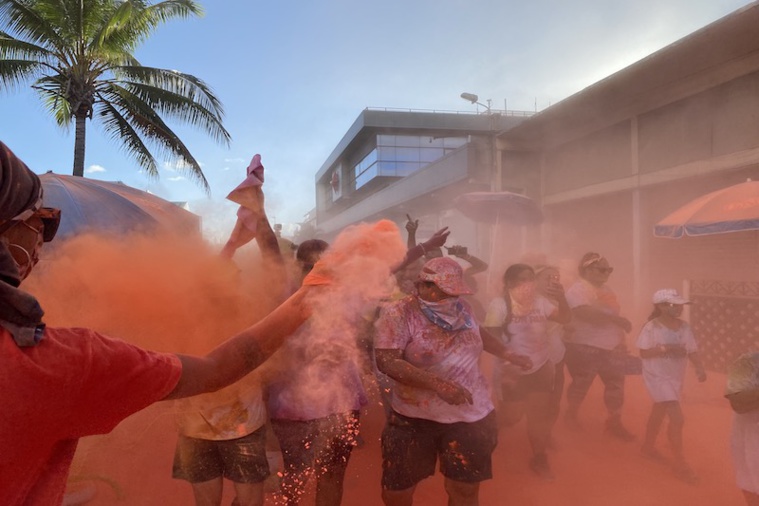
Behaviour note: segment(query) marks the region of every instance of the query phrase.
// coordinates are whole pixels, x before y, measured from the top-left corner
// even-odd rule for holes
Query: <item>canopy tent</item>
[[[56,237],[63,238],[87,231],[107,232],[113,234],[122,234],[133,231],[168,230],[178,233],[200,233],[200,217],[170,202],[151,194],[128,186],[119,182],[109,182],[48,172],[39,176],[44,190],[43,203],[46,207],[53,207],[61,209],[61,222]]]

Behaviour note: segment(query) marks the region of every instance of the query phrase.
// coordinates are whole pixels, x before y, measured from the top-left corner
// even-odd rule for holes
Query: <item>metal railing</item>
[[[529,117],[535,115],[539,111],[509,110],[490,109],[489,111],[479,112],[429,109],[415,109],[411,108],[407,109],[403,108],[379,107],[366,107],[365,110],[375,111],[396,112],[409,112],[420,113],[439,114],[443,113],[448,114],[473,115],[496,115],[518,117]]]

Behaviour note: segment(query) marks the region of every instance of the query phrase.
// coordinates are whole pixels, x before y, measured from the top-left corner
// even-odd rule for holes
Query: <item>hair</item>
[[[590,266],[602,260],[604,257],[600,254],[596,252],[589,252],[584,254],[580,261],[578,265],[578,273],[583,279],[585,273]]]
[[[513,264],[506,269],[502,278],[504,286],[507,287],[511,282],[515,281],[520,274],[525,271],[531,271],[534,275],[535,269],[529,265],[521,263],[516,263],[518,264]]]
[[[511,301],[511,298],[508,292],[508,287],[511,282],[515,281],[520,274],[525,271],[535,272],[535,270],[529,265],[521,263],[513,264],[507,268],[503,275],[504,293],[503,297],[506,304],[507,311],[505,320],[502,324],[502,330],[507,339],[511,340],[511,334],[508,329],[508,326],[513,319],[513,313]]]
[[[650,321],[658,317],[662,314],[661,310],[658,304],[653,304],[653,309],[651,313],[648,317],[648,321]]]
[[[314,266],[310,263],[311,259],[314,254],[322,254],[329,246],[328,242],[318,239],[311,239],[305,241],[298,246],[296,253],[296,259],[301,265],[304,273],[308,273]]]

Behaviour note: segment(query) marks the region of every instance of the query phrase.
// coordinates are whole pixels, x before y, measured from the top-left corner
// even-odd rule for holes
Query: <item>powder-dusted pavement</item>
[[[529,449],[523,422],[514,427],[501,429],[498,448],[494,454],[494,479],[482,484],[480,498],[481,506],[517,505],[625,506],[739,506],[745,503],[735,486],[729,451],[730,410],[722,395],[724,376],[712,374],[706,384],[697,384],[689,370],[683,407],[686,421],[684,438],[686,454],[702,482],[694,486],[677,481],[663,465],[645,459],[639,455],[639,443],[622,443],[603,434],[602,388],[599,382],[595,383],[580,414],[585,430],[581,433],[568,432],[560,419],[555,430],[556,449],[549,456],[557,480],[547,483],[535,477],[528,468]],[[73,473],[78,476],[97,475],[113,480],[121,487],[123,495],[119,501],[112,488],[100,481],[96,498],[88,504],[150,506],[193,505],[189,484],[170,479],[173,450],[176,439],[171,416],[166,407],[158,405],[127,420],[110,435],[86,439],[81,443]],[[343,504],[347,506],[381,506],[379,481],[381,472],[379,441],[384,416],[381,408],[374,403],[363,416],[364,445],[354,452],[348,471]],[[628,378],[624,421],[640,440],[651,403],[639,376]],[[446,505],[442,478],[438,475],[421,483],[416,490],[415,505]],[[231,484],[225,484],[225,506],[230,504],[233,496]],[[659,449],[667,455],[666,436],[661,431]],[[312,489],[300,504],[313,505]],[[274,504],[272,496],[267,495],[267,505]]]

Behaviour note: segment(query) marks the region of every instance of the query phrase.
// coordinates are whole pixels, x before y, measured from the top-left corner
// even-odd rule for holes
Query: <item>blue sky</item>
[[[97,123],[89,122],[85,165],[87,177],[122,182],[172,200],[189,201],[192,209],[203,216],[207,237],[218,241],[231,230],[236,206],[223,200],[227,193],[244,178],[247,164],[255,153],[260,153],[266,170],[267,209],[274,222],[299,223],[314,204],[314,175],[360,112],[367,107],[475,111],[475,107],[459,97],[463,91],[477,93],[483,103],[490,98],[494,107],[521,110],[541,110],[748,3],[735,0],[576,0],[536,0],[529,2],[502,0],[386,0],[379,2],[328,0],[317,2],[234,0],[204,1],[205,17],[173,21],[163,26],[136,53],[143,65],[181,70],[206,80],[222,101],[226,110],[225,125],[233,137],[229,149],[185,127],[175,127],[203,167],[211,186],[211,197],[173,168],[173,160],[166,160],[158,180],[148,179],[114,142],[102,136]],[[70,173],[73,157],[73,131],[60,131],[30,88],[0,93],[0,137],[36,172]]]

